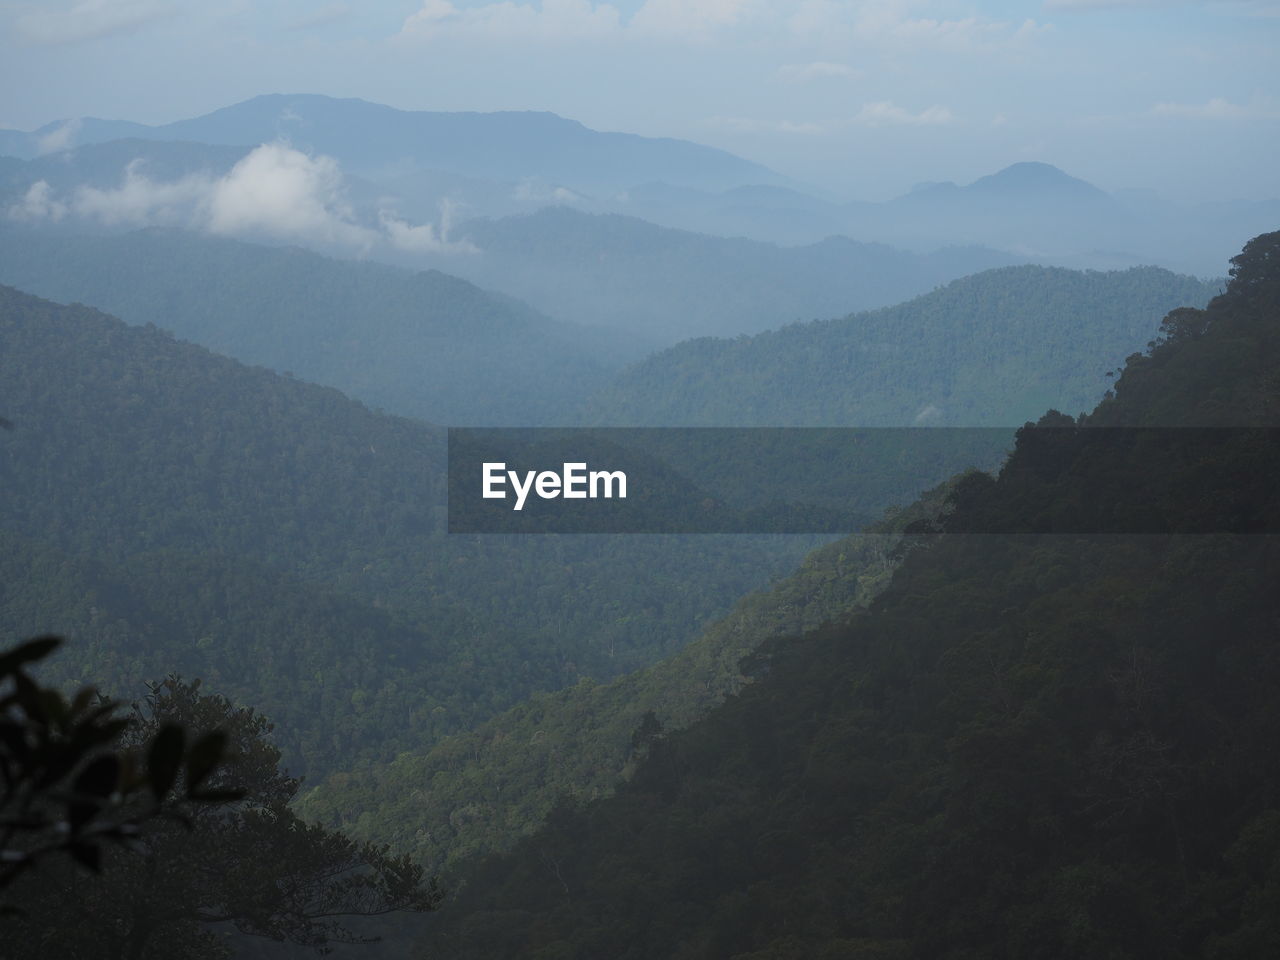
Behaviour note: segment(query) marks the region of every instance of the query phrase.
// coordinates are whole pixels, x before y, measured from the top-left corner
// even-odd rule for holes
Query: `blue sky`
[[[682,137],[728,149],[846,198],[881,199],[926,179],[968,181],[1018,160],[1045,160],[1109,189],[1151,187],[1176,200],[1280,196],[1280,0],[1175,3],[1158,0],[1048,0],[1038,3],[889,0],[504,0],[344,0],[195,3],[188,0],[46,0],[0,3],[0,126],[29,129],[55,119],[86,115],[159,122],[195,115],[264,92],[309,92],[361,97],[409,110],[547,109],[600,129]]]

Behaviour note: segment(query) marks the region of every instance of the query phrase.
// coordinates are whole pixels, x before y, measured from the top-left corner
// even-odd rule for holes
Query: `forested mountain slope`
[[[963,278],[913,300],[877,311],[785,327],[742,339],[692,339],[628,367],[584,407],[586,422],[625,425],[828,425],[859,426],[1012,425],[1037,416],[1049,406],[1076,412],[1090,408],[1107,388],[1106,371],[1117,361],[1145,346],[1157,332],[1158,318],[1177,306],[1202,306],[1220,286],[1150,267],[1108,273],[1015,265]]]
[[[86,597],[99,576],[125,585],[105,590],[99,612],[131,628],[97,634],[83,664],[105,664],[116,672],[92,675],[107,688],[130,691],[169,672],[226,678],[221,688],[257,706],[296,704],[273,712],[295,718],[289,765],[311,771],[429,745],[436,736],[470,726],[538,690],[556,689],[588,675],[601,679],[644,666],[677,649],[741,595],[796,564],[813,539],[709,537],[463,537],[444,534],[444,435],[424,424],[375,413],[338,392],[239,364],[150,328],[133,327],[84,307],[63,307],[3,287],[0,291],[0,408],[14,428],[0,431],[0,529],[57,554],[102,565],[100,572],[67,573]],[[8,634],[31,635],[76,608],[50,593],[48,603],[26,603],[21,620],[2,625]],[[44,597],[40,576],[18,566],[5,594]],[[283,611],[303,611],[294,627],[281,626]]]
[[[607,792],[618,781],[631,753],[631,735],[648,709],[669,729],[682,727],[704,713],[738,682],[737,662],[774,632],[806,629],[866,599],[864,560],[885,576],[889,567],[879,548],[850,543],[817,551],[799,570],[766,593],[745,599],[737,615],[715,626],[678,657],[606,685],[579,685],[517,706],[477,730],[453,738],[427,753],[409,749],[393,762],[339,772],[304,798],[308,814],[363,836],[410,850],[432,863],[455,861],[508,843],[540,822],[559,793],[584,798]],[[1159,318],[1178,292],[1207,298],[1206,285],[1158,271],[1110,275],[1028,268],[992,272],[979,283],[958,282],[926,317],[932,337],[969,343],[966,351],[918,345],[920,310],[885,311],[901,321],[881,327],[900,339],[900,355],[922,348],[939,366],[947,356],[949,374],[958,384],[952,398],[975,423],[1009,423],[1013,416],[1051,406],[1092,406],[1102,397],[1108,380],[1099,374],[1132,346],[1147,342],[1159,326]],[[1023,369],[1039,353],[1031,341],[1033,329],[1057,325],[1062,343],[1040,353],[1057,359],[1034,378]],[[921,408],[930,397],[927,382],[901,376],[896,399],[909,410]],[[831,381],[817,385],[837,403],[843,393],[880,400],[873,387]],[[1022,369],[995,389],[979,373],[1004,366]],[[1130,294],[1124,309],[1104,303],[1106,292]],[[804,353],[804,362],[816,367],[832,363],[815,350]],[[797,371],[797,381],[787,396],[813,385]],[[1109,323],[1133,331],[1127,340],[1107,330]],[[1154,300],[1145,318],[1139,317],[1145,300]],[[713,396],[704,398],[713,409],[724,409]],[[714,660],[706,659],[707,650],[721,650]]]
[[[428,752],[405,751],[389,763],[378,763],[333,774],[301,798],[300,813],[354,835],[410,853],[433,869],[453,869],[469,858],[507,848],[540,825],[562,797],[586,800],[609,794],[629,773],[656,731],[681,729],[703,716],[746,682],[739,663],[768,639],[812,629],[866,602],[884,587],[902,549],[899,534],[908,524],[935,514],[944,498],[941,488],[874,527],[817,549],[796,571],[767,589],[744,597],[728,615],[679,652],[653,666],[603,683],[587,681],[554,693],[536,695],[472,730],[448,737]]]
[[[276,723],[274,738],[296,775],[322,774],[336,758],[360,756],[413,735],[431,736],[424,717],[403,718],[418,703],[435,702],[466,718],[473,709],[464,698],[480,692],[461,688],[454,668],[444,666],[458,656],[448,634],[467,618],[464,612],[440,604],[434,623],[424,624],[358,596],[337,594],[243,559],[159,549],[115,563],[70,555],[7,531],[0,531],[0,644],[13,644],[38,629],[71,638],[73,643],[49,665],[49,678],[70,689],[92,684],[131,698],[145,693],[144,685],[174,672],[200,679],[237,703],[252,704]],[[396,689],[411,683],[413,700]]]
[[[436,271],[413,272],[373,263],[331,259],[296,248],[267,247],[177,231],[151,230],[111,236],[84,236],[9,228],[0,229],[0,281],[54,300],[89,304],[135,324],[152,323],[220,353],[335,387],[376,407],[445,424],[500,425],[551,423],[585,394],[602,386],[621,358],[639,355],[617,335],[555,322],[525,306]]]
[[[792,958],[1250,958],[1270,955],[1280,938],[1280,765],[1279,648],[1280,547],[1275,536],[1174,532],[1191,519],[1229,530],[1244,516],[1277,516],[1274,433],[1208,432],[1200,449],[1144,441],[1102,462],[1090,454],[1093,441],[1111,443],[1116,425],[1280,427],[1280,233],[1253,240],[1235,263],[1231,285],[1206,310],[1174,311],[1148,354],[1130,360],[1113,396],[1080,422],[1056,413],[1021,431],[1017,449],[997,479],[976,476],[957,487],[945,535],[907,557],[872,606],[836,625],[773,645],[760,678],[693,728],[654,741],[632,780],[609,800],[556,812],[545,830],[476,869],[423,948],[432,957],[788,960]],[[1111,504],[1164,519],[1166,533],[992,536],[1000,524],[1047,530]]]

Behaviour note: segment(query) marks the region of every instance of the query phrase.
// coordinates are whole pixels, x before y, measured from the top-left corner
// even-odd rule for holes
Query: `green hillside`
[[[336,260],[296,248],[267,247],[177,231],[147,230],[122,235],[84,236],[9,228],[0,229],[0,282],[58,301],[87,303],[139,326],[150,323],[223,354],[340,389],[374,407],[447,425],[495,425],[549,423],[598,387],[621,361],[639,355],[617,335],[552,321],[526,306],[437,271],[413,272],[371,262]]]
[[[71,603],[50,593],[40,572],[15,564],[5,595],[23,595],[22,615],[0,625],[8,635],[27,635],[63,621],[69,610],[94,608],[131,626],[96,638],[67,670],[124,692],[174,670],[189,676],[221,676],[243,701],[293,718],[289,766],[312,774],[368,756],[387,757],[472,725],[535,692],[556,689],[588,676],[601,680],[644,666],[680,648],[741,595],[791,567],[813,546],[813,538],[669,537],[463,537],[444,534],[444,435],[427,425],[372,412],[338,392],[239,364],[150,328],[133,327],[84,307],[63,307],[5,288],[0,290],[0,408],[14,428],[0,431],[0,529],[46,551],[97,567],[66,569],[66,591],[89,598],[100,576],[124,586],[102,589],[103,603]]]
[[[735,958],[739,960],[910,958],[1241,958],[1269,956],[1280,941],[1280,787],[1277,624],[1280,549],[1274,536],[1210,534],[971,536],[1001,522],[1045,529],[1103,506],[1161,511],[1168,531],[1196,516],[1228,529],[1243,515],[1277,517],[1274,430],[1280,410],[1280,233],[1253,240],[1236,260],[1230,287],[1205,310],[1174,311],[1148,353],[1130,360],[1112,397],[1080,422],[1055,413],[1020,432],[1018,448],[997,479],[975,475],[957,486],[945,536],[907,556],[872,605],[834,625],[771,645],[758,678],[701,722],[653,742],[633,778],[611,799],[555,811],[545,829],[476,869],[427,939],[424,956],[454,958]],[[1113,452],[1116,426],[1214,427],[1229,424],[1269,428],[1261,433],[1176,431],[1099,462],[1091,435]],[[1178,436],[1209,436],[1200,448],[1179,448]],[[1208,475],[1216,487],[1187,482]]]
[[[608,793],[630,767],[633,734],[647,710],[668,730],[683,727],[703,714],[740,683],[738,661],[775,633],[800,632],[867,600],[867,582],[881,583],[890,566],[881,547],[856,538],[818,550],[791,576],[764,593],[746,598],[734,613],[672,659],[606,685],[582,684],[520,704],[475,730],[448,739],[430,752],[407,750],[392,762],[339,772],[305,796],[306,813],[361,836],[410,850],[430,863],[455,863],[481,852],[503,848],[541,822],[560,794],[584,799]],[[1106,327],[1123,323],[1145,344],[1158,330],[1162,312],[1179,290],[1194,297],[1207,297],[1207,285],[1157,270],[1108,275],[1033,268],[992,271],[884,313],[883,329],[901,328],[924,317],[950,342],[966,341],[968,350],[928,348],[956,358],[949,368],[955,395],[976,423],[1007,423],[1016,412],[1096,404],[1110,380],[1080,374],[1109,367],[1129,348],[1105,352],[1124,339]],[[700,346],[735,348],[763,363],[788,333],[846,330],[853,321],[832,321],[736,341],[700,341],[683,345],[640,366],[640,371]],[[993,385],[977,372],[1032,363],[1031,329],[1056,325],[1063,328],[1050,374],[1031,379],[1024,369]],[[788,398],[808,386],[834,398],[865,395],[852,383],[823,383],[800,378]],[[904,377],[895,401],[906,404],[909,390],[916,389],[912,409],[929,398],[925,387]],[[712,410],[728,408],[734,397],[700,396]],[[964,325],[998,307],[999,319],[966,329]],[[759,460],[778,472],[795,465],[774,463],[763,448]],[[1123,310],[1102,302],[1108,291],[1125,301]],[[636,421],[646,420],[643,404],[627,408]],[[1137,317],[1145,302],[1151,311],[1144,320]],[[904,335],[901,353],[915,349]],[[872,367],[872,373],[886,381],[891,375]],[[901,484],[891,469],[887,482]]]
[[[1157,331],[1159,317],[1179,306],[1203,306],[1220,286],[1150,267],[1107,273],[1017,265],[965,277],[907,303],[839,319],[792,325],[751,337],[694,340],[674,346],[623,371],[584,407],[585,421],[621,425],[936,426],[1016,425],[1052,406],[1075,413],[1093,407],[1107,387],[1106,371],[1122,358],[1145,347]]]
[[[806,558],[800,568],[768,589],[743,597],[728,615],[679,652],[653,666],[604,683],[585,681],[558,692],[536,695],[470,731],[447,737],[429,752],[405,751],[393,761],[333,774],[301,798],[300,811],[306,818],[337,826],[354,837],[388,843],[435,868],[455,868],[468,858],[506,848],[541,824],[560,798],[591,799],[608,794],[630,774],[645,745],[637,741],[638,730],[678,730],[701,718],[745,683],[740,662],[769,639],[812,629],[865,603],[883,587],[905,547],[898,534],[907,524],[936,512],[943,495],[939,491],[867,531],[822,547]]]

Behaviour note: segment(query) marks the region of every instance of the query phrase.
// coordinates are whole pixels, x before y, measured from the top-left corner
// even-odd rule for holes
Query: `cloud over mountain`
[[[382,209],[375,223],[363,221],[347,199],[345,180],[339,162],[325,155],[312,156],[280,142],[262,144],[245,155],[223,176],[195,172],[170,180],[153,179],[140,159],[128,164],[118,185],[103,187],[82,184],[60,197],[45,179],[35,182],[7,211],[9,218],[29,222],[79,217],[107,226],[172,226],[220,235],[303,241],[365,254],[380,244],[413,251],[460,252],[475,250],[468,244],[452,244],[447,240],[449,216],[444,210],[439,227],[431,224],[412,225],[399,217],[393,209]]]

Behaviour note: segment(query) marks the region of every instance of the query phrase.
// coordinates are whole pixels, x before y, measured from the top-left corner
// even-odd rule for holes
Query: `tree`
[[[29,871],[11,890],[23,915],[12,921],[12,958],[63,956],[141,960],[145,958],[201,958],[225,956],[225,949],[208,925],[228,922],[241,932],[323,948],[328,942],[367,942],[342,925],[343,916],[372,916],[399,910],[430,911],[442,898],[438,888],[411,859],[391,857],[385,847],[358,844],[341,834],[302,822],[289,808],[299,782],[278,769],[279,752],[269,741],[272,725],[250,708],[237,708],[223,697],[202,693],[199,682],[173,677],[152,686],[127,726],[114,730],[120,755],[129,756],[179,729],[203,737],[220,729],[227,764],[200,778],[203,789],[224,803],[193,806],[184,819],[153,817],[138,825],[129,838],[140,856],[112,858],[94,878],[67,861],[42,863],[40,871]],[[162,802],[171,804],[189,793],[194,775],[188,767],[176,771]]]
[[[131,723],[116,716],[118,706],[87,688],[68,701],[56,690],[40,686],[29,673],[29,665],[45,658],[62,643],[59,638],[48,636],[32,639],[0,656],[0,891],[8,887],[45,857],[64,851],[93,872],[100,870],[104,841],[127,845],[136,841],[143,823],[164,816],[185,824],[198,803],[224,803],[241,797],[237,789],[207,789],[205,782],[222,760],[225,735],[211,728],[189,745],[183,728],[164,722],[130,738],[127,749],[116,749]],[[181,773],[182,790],[173,789]]]

